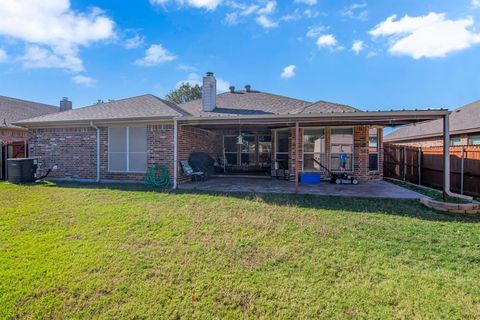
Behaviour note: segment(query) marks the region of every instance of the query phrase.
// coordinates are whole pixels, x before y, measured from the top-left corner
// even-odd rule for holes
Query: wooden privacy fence
[[[443,147],[425,147],[421,148],[397,145],[384,145],[384,176],[406,181],[413,183],[438,188],[442,188],[443,184]],[[450,146],[450,177],[451,183],[450,187],[453,192],[475,196],[480,196],[480,146]]]

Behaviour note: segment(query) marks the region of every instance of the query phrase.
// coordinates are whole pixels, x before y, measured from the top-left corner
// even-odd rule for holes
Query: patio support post
[[[300,137],[299,122],[296,122],[295,127],[295,193],[299,193],[299,145]]]
[[[443,144],[444,152],[444,176],[443,183],[444,181],[443,190],[443,201],[447,201],[450,190],[450,157],[449,150],[450,144],[449,121],[449,115],[444,115],[443,120],[443,134],[444,140]]]

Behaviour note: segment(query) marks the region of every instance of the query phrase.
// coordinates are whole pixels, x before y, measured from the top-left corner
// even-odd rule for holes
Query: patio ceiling
[[[301,125],[316,126],[365,125],[390,126],[394,126],[433,120],[442,118],[450,114],[449,110],[425,110],[403,111],[354,112],[344,113],[315,114],[301,115],[267,115],[219,117],[187,117],[178,119],[179,125],[194,125],[206,129],[223,128],[221,127],[230,128],[236,125],[253,128],[257,127],[266,128],[275,128],[289,126],[295,126],[297,122]]]

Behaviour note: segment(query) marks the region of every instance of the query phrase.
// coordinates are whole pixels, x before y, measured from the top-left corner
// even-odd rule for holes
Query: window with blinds
[[[112,127],[108,129],[108,168],[109,172],[135,172],[144,173],[147,169],[147,127]]]

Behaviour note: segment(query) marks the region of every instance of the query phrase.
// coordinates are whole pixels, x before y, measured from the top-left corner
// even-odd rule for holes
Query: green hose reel
[[[170,183],[170,178],[168,170],[165,166],[157,164],[156,164],[149,167],[146,177],[145,184],[152,187],[165,189],[169,187]]]

